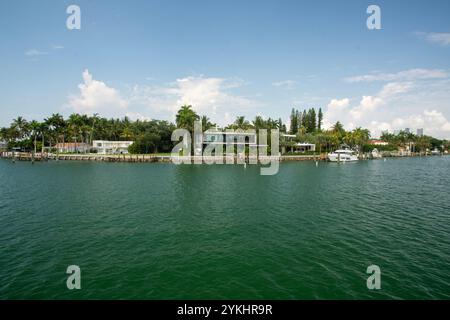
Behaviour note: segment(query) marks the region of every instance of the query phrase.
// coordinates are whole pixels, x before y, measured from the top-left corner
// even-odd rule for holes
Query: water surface
[[[0,160],[0,298],[69,299],[127,298],[132,299],[322,299],[386,298],[450,299],[450,157],[426,157],[341,164],[300,162],[282,163],[278,174],[274,176],[260,176],[258,166],[177,166],[170,164],[90,163],[82,162],[13,163]],[[82,290],[70,291],[66,288],[66,267],[73,264],[80,265],[82,272]],[[372,264],[379,265],[382,273],[382,290],[371,291],[366,288],[366,268]]]

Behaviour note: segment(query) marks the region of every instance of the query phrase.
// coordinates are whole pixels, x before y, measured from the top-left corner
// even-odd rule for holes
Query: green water
[[[428,157],[340,164],[300,162],[282,163],[278,175],[261,177],[257,166],[178,166],[170,164],[120,164],[77,162],[16,163],[0,160],[0,298],[5,299],[79,299],[116,298],[145,299],[322,299],[387,298],[450,299],[450,157]],[[366,267],[376,263],[381,269],[381,290],[371,291],[366,288]],[[66,286],[66,267],[73,264],[81,267],[81,290],[68,290]]]

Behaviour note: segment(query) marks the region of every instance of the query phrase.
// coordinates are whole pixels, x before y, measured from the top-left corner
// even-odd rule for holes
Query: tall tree
[[[309,127],[308,126],[308,120],[306,110],[303,110],[303,112],[301,118],[302,119],[301,126],[303,126],[305,128]]]
[[[279,118],[278,121],[278,127],[280,131],[280,132],[285,133],[286,133],[286,126],[283,122],[281,118]]]
[[[315,132],[316,128],[316,113],[314,108],[312,108],[308,110],[307,117],[307,124],[306,129],[307,127],[307,132],[310,133]]]
[[[322,130],[323,114],[322,110],[323,109],[319,108],[318,115],[318,119],[317,128],[319,132]]]
[[[290,133],[293,134],[297,134],[298,132],[299,127],[298,120],[298,111],[293,108],[292,107],[290,122]]]

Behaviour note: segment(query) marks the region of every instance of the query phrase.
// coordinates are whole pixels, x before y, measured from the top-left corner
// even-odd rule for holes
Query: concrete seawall
[[[46,161],[50,160],[73,161],[111,162],[149,163],[156,162],[169,163],[175,161],[191,162],[195,163],[196,161],[201,162],[202,160],[205,162],[219,162],[228,163],[232,162],[241,163],[245,162],[250,163],[266,162],[275,160],[284,161],[315,161],[326,160],[326,156],[294,155],[249,157],[227,156],[219,157],[221,156],[202,157],[204,158],[192,156],[185,157],[181,156],[173,159],[170,155],[114,155],[86,154],[42,154],[38,153],[34,155],[32,153],[14,152],[1,152],[0,157],[10,159],[14,161]]]
[[[89,154],[42,154],[38,153],[33,156],[33,153],[13,152],[1,152],[0,157],[16,161],[47,161],[51,160],[64,161],[80,161],[103,162],[118,162],[141,163],[153,163],[157,162],[164,163],[171,163],[177,161],[181,161],[185,163],[191,162],[194,163],[211,162],[220,163],[221,160],[224,163],[236,163],[240,164],[247,163],[267,163],[274,160],[285,161],[327,161],[326,154],[316,155],[292,155],[270,156],[249,157],[227,156],[219,157],[221,156],[202,157],[189,156],[185,157],[181,156],[173,159],[170,155],[111,155]],[[384,157],[399,157],[426,156],[423,154],[411,154],[389,153]],[[371,159],[369,157],[363,156],[361,160]]]

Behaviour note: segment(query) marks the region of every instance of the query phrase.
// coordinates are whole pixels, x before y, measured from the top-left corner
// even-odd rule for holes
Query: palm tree
[[[338,148],[342,141],[341,140],[341,134],[335,131],[331,130],[326,132],[327,138],[327,150],[329,146],[329,148],[334,149]]]
[[[130,140],[133,136],[133,132],[131,127],[130,125],[126,125],[122,131],[120,135],[120,138],[122,138],[126,140]]]
[[[0,140],[6,141],[10,140],[10,133],[8,128],[0,128]]]
[[[423,150],[426,156],[427,151],[431,146],[431,141],[430,137],[426,136],[422,136],[417,139],[417,147],[419,148],[420,152],[421,155]]]
[[[89,144],[92,144],[94,132],[96,123],[99,119],[98,113],[94,113],[92,117],[91,116],[92,124],[90,132]]]
[[[19,116],[18,118],[14,119],[12,125],[11,123],[11,127],[15,130],[15,133],[16,137],[15,138],[20,140],[27,136],[29,132],[29,125],[28,123],[23,117]]]
[[[345,132],[343,125],[338,121],[333,125],[332,130],[332,131],[337,133],[341,133],[341,134]]]
[[[194,135],[194,123],[199,120],[199,117],[197,113],[193,110],[191,105],[183,105],[179,110],[176,116],[176,124],[178,128],[183,128],[189,131],[192,138]],[[194,143],[192,143],[191,146],[191,152],[194,151]],[[187,150],[187,145],[185,145],[185,146]]]
[[[256,116],[254,120],[252,121],[253,127],[257,130],[265,128],[266,126],[264,119],[260,116]]]
[[[77,144],[79,140],[80,136],[82,136],[82,117],[78,114],[71,114],[67,122],[68,124],[68,129],[69,137],[74,143],[75,141],[75,149],[76,153],[78,151]]]
[[[68,122],[68,127],[70,136],[69,138],[74,140],[78,140],[79,134],[80,136],[81,118],[79,114],[71,114],[67,122]]]
[[[238,116],[234,122],[233,124],[234,129],[241,129],[245,130],[252,126],[250,124],[245,118],[245,116]]]
[[[183,128],[188,130],[188,131],[192,133],[194,128],[194,122],[200,119],[197,113],[193,110],[191,105],[183,105],[179,110],[176,116],[176,124],[178,128]]]
[[[351,134],[353,143],[357,148],[359,154],[361,151],[363,146],[366,144],[370,137],[370,131],[367,129],[362,129],[361,127],[357,127],[359,128],[354,129]]]
[[[319,155],[321,155],[322,151],[322,149],[323,145],[326,149],[327,148],[328,136],[320,131],[319,131],[318,135],[317,133],[316,135],[316,139],[317,143],[319,146]]]
[[[42,155],[44,153],[45,141],[45,136],[48,131],[48,127],[46,123],[44,122],[39,124],[39,131],[42,139],[41,152]]]
[[[41,124],[38,122],[34,120],[29,124],[29,125],[32,137],[33,137],[34,143],[34,155],[36,154],[37,150],[37,136],[39,135],[41,127]]]
[[[216,126],[216,124],[210,122],[210,119],[205,115],[204,115],[201,117],[202,129],[206,131],[207,130]]]
[[[64,132],[66,127],[66,123],[62,115],[61,115],[57,113],[44,120],[47,125],[48,126],[51,139],[58,143],[59,138],[62,138],[62,142],[64,142]]]

